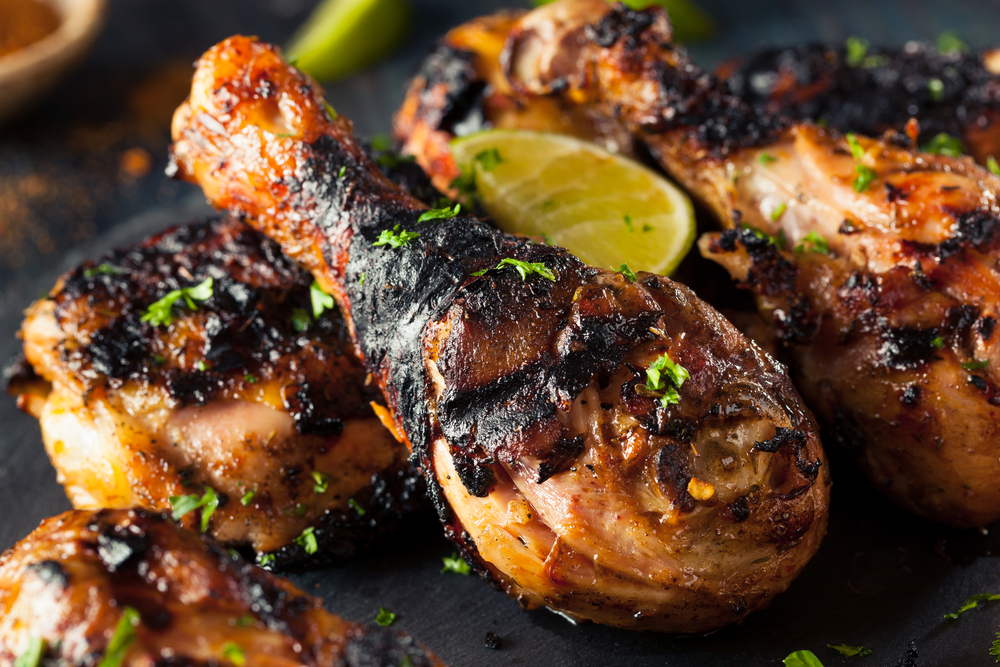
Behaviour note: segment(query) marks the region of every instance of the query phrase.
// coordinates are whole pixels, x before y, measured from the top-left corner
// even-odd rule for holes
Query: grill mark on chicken
[[[583,264],[563,250],[508,236],[467,215],[418,223],[425,207],[389,183],[366,158],[344,117],[329,118],[314,83],[283,63],[273,47],[238,36],[213,47],[199,62],[190,99],[174,115],[172,154],[177,175],[198,182],[215,205],[230,209],[280,242],[340,302],[361,355],[384,393],[397,425],[418,457],[448,535],[477,569],[530,607],[547,605],[572,615],[621,626],[693,632],[735,622],[783,590],[815,549],[825,526],[829,479],[804,477],[791,452],[751,454],[752,441],[770,437],[779,425],[807,432],[810,457],[823,457],[811,420],[781,368],[687,289],[664,278],[641,274],[637,282]],[[648,431],[628,411],[619,388],[663,353],[690,371],[677,405],[656,405],[658,431]],[[684,488],[656,483],[658,455],[666,446],[675,448],[668,465],[699,475],[698,501]],[[554,282],[496,266],[502,258],[542,263],[556,275]],[[755,501],[738,526],[720,509],[754,487]],[[394,230],[420,234],[398,248],[374,243]],[[270,80],[283,104],[254,97],[255,81]],[[571,461],[565,443],[583,434],[584,449]],[[763,567],[746,564],[766,552],[771,557]],[[546,466],[560,469],[539,483]],[[681,567],[688,584],[677,587]]]
[[[274,568],[314,567],[348,558],[422,505],[422,483],[407,462],[407,453],[378,422],[368,402],[383,400],[376,388],[367,386],[365,369],[356,356],[346,325],[335,308],[313,319],[310,295],[311,277],[282,253],[278,245],[233,217],[174,227],[138,245],[114,250],[96,262],[87,262],[64,275],[49,298],[34,304],[22,333],[31,365],[22,366],[9,378],[9,391],[21,394],[21,405],[41,418],[46,447],[74,504],[85,507],[142,504],[167,511],[170,497],[215,490],[220,503],[209,529],[224,542],[270,552]],[[197,284],[209,276],[213,281],[212,295],[194,308],[174,307],[172,325],[155,327],[141,320],[149,305],[171,290]],[[294,539],[311,524],[320,550],[311,555]],[[324,474],[328,491],[317,491],[313,472]],[[198,512],[191,512],[182,520],[191,527],[198,524]],[[292,318],[304,317],[307,329],[297,332]],[[100,459],[117,469],[109,476]],[[364,516],[347,503],[351,498]]]
[[[929,42],[910,42],[901,49],[869,48],[865,64],[848,65],[845,47],[820,44],[809,44],[786,48],[767,48],[730,60],[718,68],[717,74],[727,92],[749,103],[790,119],[820,121],[843,132],[855,132],[871,136],[891,132],[902,145],[909,145],[907,123],[912,117],[918,121],[920,144],[942,132],[961,139],[981,164],[1000,147],[1000,78],[986,66],[983,55],[965,53],[959,50],[942,54]]]
[[[229,552],[213,541],[180,528],[161,515],[145,510],[72,511],[44,521],[35,531],[0,557],[0,661],[11,664],[33,636],[45,640],[43,663],[96,664],[102,659],[125,607],[131,607],[141,616],[121,664],[212,665],[231,660],[225,653],[226,645],[238,646],[246,663],[282,666],[349,666],[401,664],[405,658],[416,667],[440,665],[436,657],[406,634],[352,623],[324,611],[321,601]],[[106,545],[114,542],[120,550],[109,561]]]

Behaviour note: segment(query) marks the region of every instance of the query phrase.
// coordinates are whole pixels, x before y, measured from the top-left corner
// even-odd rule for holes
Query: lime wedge
[[[712,36],[715,30],[715,26],[711,17],[690,0],[624,0],[624,4],[633,9],[644,9],[650,6],[660,6],[667,10],[675,39],[680,42],[692,42],[706,39]],[[542,6],[555,0],[533,0],[534,6]]]
[[[293,38],[290,46],[286,49],[288,58],[297,67],[319,80],[334,80],[343,78],[387,55],[404,40],[410,21],[410,9],[408,0],[324,0],[314,11]]]
[[[695,224],[691,200],[666,178],[630,159],[609,152],[593,144],[569,136],[510,130],[493,130],[453,140],[451,148],[457,164],[474,179],[476,193],[484,208],[505,232],[542,237],[552,244],[564,247],[591,266],[618,269],[624,261],[633,270],[666,274],[673,270],[689,250],[695,237]]]

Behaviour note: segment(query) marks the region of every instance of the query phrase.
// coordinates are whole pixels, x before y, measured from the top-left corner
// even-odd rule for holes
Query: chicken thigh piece
[[[359,353],[378,382],[397,426],[419,460],[448,535],[481,573],[529,608],[544,605],[574,617],[623,627],[698,633],[738,621],[785,589],[816,550],[825,529],[830,481],[814,424],[782,368],[686,288],[658,275],[641,274],[635,279],[585,265],[564,250],[509,236],[454,208],[430,210],[384,178],[352,135],[350,122],[327,107],[315,83],[283,61],[274,46],[236,36],[210,49],[198,63],[190,97],[174,114],[172,155],[177,175],[199,183],[213,204],[238,214],[273,238],[335,296],[347,318]]]
[[[366,386],[366,376],[333,299],[311,287],[312,277],[289,260],[274,242],[229,216],[172,228],[138,245],[113,251],[96,263],[87,262],[62,277],[49,296],[36,302],[28,311],[21,333],[27,365],[9,384],[23,408],[39,418],[46,450],[74,507],[90,509],[141,506],[183,514],[184,525],[206,531],[228,546],[250,545],[264,562],[281,567],[314,566],[348,556],[422,504],[423,486],[408,463],[408,451],[381,424],[369,403],[383,400],[375,387]],[[303,531],[316,537],[316,549]]]
[[[271,667],[365,667],[377,665],[441,666],[437,658],[408,635],[382,628],[370,628],[341,619],[323,609],[321,601],[233,554],[213,540],[182,528],[166,517],[145,509],[91,511],[73,510],[44,521],[34,532],[0,556],[0,664],[116,665],[131,667],[154,665],[201,665]]]

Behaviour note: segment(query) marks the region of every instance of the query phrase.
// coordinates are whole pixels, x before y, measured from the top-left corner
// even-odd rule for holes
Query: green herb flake
[[[371,245],[376,246],[390,245],[393,248],[399,248],[406,245],[411,241],[419,237],[419,233],[403,230],[401,230],[401,224],[396,224],[392,230],[383,230],[378,239]],[[427,211],[418,220],[418,222],[424,220],[424,216],[435,211]],[[452,217],[450,216],[438,216],[441,217]]]
[[[812,651],[804,650],[794,652],[785,658],[783,662],[786,667],[823,667],[823,665]]]
[[[846,138],[852,154],[855,160],[859,160],[863,158],[865,152],[858,141],[856,133],[847,133]]]
[[[777,161],[777,158],[767,153],[761,153],[758,159],[759,163],[766,166]]]
[[[305,515],[308,510],[308,505],[300,503],[296,503],[294,508],[295,516],[301,517]]]
[[[201,497],[194,495],[176,496],[168,497],[172,510],[172,517],[175,521],[195,510],[201,508],[201,531],[206,532],[210,519],[219,504],[219,499],[215,489],[206,485],[204,493]]]
[[[940,54],[964,53],[968,53],[970,50],[967,44],[957,36],[954,32],[949,30],[941,33],[936,41],[936,46]]]
[[[338,174],[338,179],[343,179],[346,173],[346,166],[343,166],[339,169]]]
[[[209,367],[205,360],[199,360],[194,364],[197,371],[203,372],[207,371]]]
[[[989,654],[995,658],[997,663],[1000,663],[1000,632],[996,633],[996,639],[992,643],[991,647],[989,650]]]
[[[779,234],[777,237],[766,233],[757,228],[745,223],[741,223],[740,227],[747,230],[751,231],[757,238],[765,240],[772,244],[776,245],[780,248],[784,248],[785,244],[784,234],[783,230],[779,230]]]
[[[944,85],[941,79],[937,78],[929,78],[927,85],[931,100],[935,102],[941,101],[943,99]]]
[[[409,655],[405,655],[400,662],[399,667],[413,667],[412,659]]]
[[[806,245],[811,246],[807,249],[811,252],[826,254],[830,253],[828,242],[825,238],[819,235],[816,231],[812,231],[803,238],[801,243],[794,249],[796,253],[801,253],[806,251]]]
[[[397,615],[384,607],[380,607],[378,615],[376,617],[376,623],[383,627],[387,627],[391,625],[395,622]]]
[[[314,481],[314,493],[319,494],[325,493],[329,487],[330,476],[318,471],[312,471],[311,475]]]
[[[841,655],[845,657],[864,657],[872,655],[873,651],[865,646],[850,646],[845,644],[837,645],[828,645],[827,646]]]
[[[770,217],[772,221],[777,221],[785,212],[787,207],[786,203],[782,202],[776,207],[771,211]]]
[[[556,203],[551,199],[547,199],[542,202],[540,209],[542,212],[546,212],[556,207]]]
[[[985,360],[974,360],[969,362],[965,362],[960,365],[966,370],[971,371],[979,370],[984,368],[989,365],[989,360],[983,359]]]
[[[623,262],[620,267],[619,270],[628,281],[632,283],[636,282],[638,276],[631,270],[627,264]]]
[[[333,297],[322,290],[318,282],[314,281],[310,288],[310,298],[312,309],[313,317],[318,319],[326,309],[333,309],[335,304]]]
[[[642,233],[647,233],[653,231],[654,227],[648,223],[644,223],[641,229]]]
[[[252,502],[256,494],[256,490],[250,490],[245,493],[241,498],[240,503],[245,507],[249,506]]]
[[[348,505],[360,516],[364,516],[366,513],[366,511],[353,497],[348,499]]]
[[[461,209],[461,204],[456,204],[452,207],[445,207],[428,210],[421,214],[417,221],[418,223],[437,219],[450,219],[459,213]],[[382,237],[380,237],[379,241],[373,245],[381,245]],[[414,234],[411,238],[416,238],[420,234]],[[412,234],[404,231],[403,234]],[[391,244],[391,240],[386,242]],[[395,226],[398,230],[399,225]],[[394,244],[393,247],[399,247]]]
[[[359,278],[359,286],[363,286],[366,278],[366,272],[362,272]]]
[[[625,214],[624,217],[624,222],[629,232],[632,233],[634,232],[634,226],[632,216]]]
[[[865,192],[877,177],[876,171],[870,167],[860,164],[856,164],[855,167],[856,176],[852,184],[854,190],[859,193]]]
[[[664,408],[680,402],[680,396],[678,390],[690,376],[689,372],[682,366],[674,362],[667,352],[656,358],[646,371],[647,377],[646,390],[652,394],[658,395]]]
[[[240,646],[232,642],[226,642],[222,647],[222,653],[223,657],[238,667],[242,667],[246,664],[246,659],[244,651]]]
[[[161,365],[165,363],[165,359],[162,355],[156,354],[154,354],[152,358],[153,358],[154,363],[158,364],[156,365]]]
[[[324,109],[326,113],[331,121],[338,119],[338,114],[334,108],[328,103],[324,101]]]
[[[42,657],[46,649],[46,642],[43,638],[36,636],[30,636],[27,648],[16,660],[13,667],[38,667],[41,665]]]
[[[272,565],[276,560],[275,554],[269,553],[264,553],[262,554],[258,554],[258,561],[261,566]]]
[[[257,619],[248,614],[246,614],[236,619],[230,619],[229,625],[233,627],[244,628],[254,626],[257,624]]]
[[[250,384],[255,384],[259,381],[258,380],[253,374],[249,373],[248,373],[244,375],[244,381],[245,381]]]
[[[382,152],[390,151],[392,148],[392,141],[388,134],[384,133],[377,133],[371,137],[370,143],[371,149]]]
[[[987,159],[987,167],[991,173],[995,175],[1000,176],[1000,166],[994,156],[990,155]]]
[[[938,350],[942,349],[944,345],[944,341],[941,336],[937,336],[930,341],[931,346]]]
[[[471,196],[476,193],[475,170],[463,167],[460,171],[460,175],[451,182],[450,187],[456,190],[460,196]]]
[[[980,602],[990,602],[1000,600],[1000,594],[989,594],[986,593],[970,596],[956,612],[946,614],[942,617],[947,620],[956,620],[966,612],[978,607]],[[941,346],[935,345],[939,350]],[[941,340],[940,337],[934,340]]]
[[[493,147],[482,151],[476,154],[474,158],[475,162],[486,172],[491,172],[497,168],[503,161],[497,148]]]
[[[109,642],[104,655],[98,667],[120,667],[129,648],[135,639],[134,629],[140,623],[140,615],[136,610],[130,607],[125,607]]]
[[[315,530],[313,526],[309,526],[297,537],[295,538],[295,542],[304,548],[305,552],[310,555],[315,554],[318,550],[318,543],[314,531]]]
[[[471,566],[455,552],[451,557],[445,556],[442,559],[444,565],[440,573],[447,573],[449,572],[467,576],[471,573]]]
[[[148,322],[153,326],[168,325],[172,324],[173,308],[176,302],[182,299],[191,310],[197,310],[197,302],[204,302],[213,295],[213,279],[209,277],[198,285],[171,291],[167,295],[150,305],[142,317],[140,321]]]
[[[522,279],[526,281],[530,274],[537,274],[551,281],[555,282],[556,278],[555,273],[541,262],[536,263],[513,259],[514,258],[504,258],[494,267],[476,272],[472,273],[473,276],[481,276],[491,270],[497,270],[501,269],[505,266],[511,266],[519,273]]]
[[[868,40],[854,36],[849,36],[845,42],[846,60],[847,64],[852,67],[857,67],[861,66],[865,59],[869,45]]]
[[[965,154],[965,147],[960,139],[946,133],[939,133],[933,137],[930,141],[920,147],[923,152],[948,156],[953,157],[960,157]]]
[[[83,273],[86,278],[91,278],[98,275],[120,275],[125,272],[107,263],[103,263],[97,266],[85,269]]]

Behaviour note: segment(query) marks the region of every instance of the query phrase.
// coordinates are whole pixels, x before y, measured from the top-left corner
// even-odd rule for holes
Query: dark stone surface
[[[383,547],[348,566],[292,577],[309,592],[324,596],[328,608],[349,618],[372,623],[381,605],[398,614],[397,626],[421,639],[451,665],[576,665],[777,666],[792,650],[811,649],[828,665],[894,665],[914,639],[921,667],[994,665],[988,651],[1000,622],[1000,605],[986,605],[953,622],[941,619],[971,594],[1000,591],[1000,532],[954,531],[905,515],[871,492],[848,459],[833,451],[834,503],[829,534],[819,554],[786,594],[742,625],[702,637],[671,637],[573,625],[546,610],[527,612],[474,576],[441,574],[441,557],[452,553],[433,519],[417,518]],[[245,32],[283,43],[314,2],[310,0],[112,0],[107,29],[81,68],[21,120],[0,128],[0,204],[24,204],[13,212],[0,206],[0,361],[12,358],[20,343],[14,338],[23,309],[67,267],[204,211],[201,196],[192,188],[163,178],[170,112],[184,95],[190,62],[203,50],[229,33]],[[691,50],[704,66],[761,44],[789,44],[814,39],[840,40],[853,33],[890,46],[954,29],[972,46],[985,47],[1000,34],[1000,14],[994,1],[846,0],[836,3],[700,0],[718,21],[718,37]],[[417,0],[413,34],[401,52],[379,66],[327,89],[332,104],[355,122],[360,134],[387,130],[406,77],[437,36],[455,23],[508,4],[499,0]],[[14,407],[13,400],[0,397],[0,508],[0,548],[15,543],[43,519],[70,507],[42,450],[37,424]],[[139,147],[153,159],[148,173],[133,178],[121,170],[122,152]],[[876,654],[860,660],[839,657],[826,644],[868,645]],[[487,650],[483,638],[490,631],[504,638],[501,650]]]

